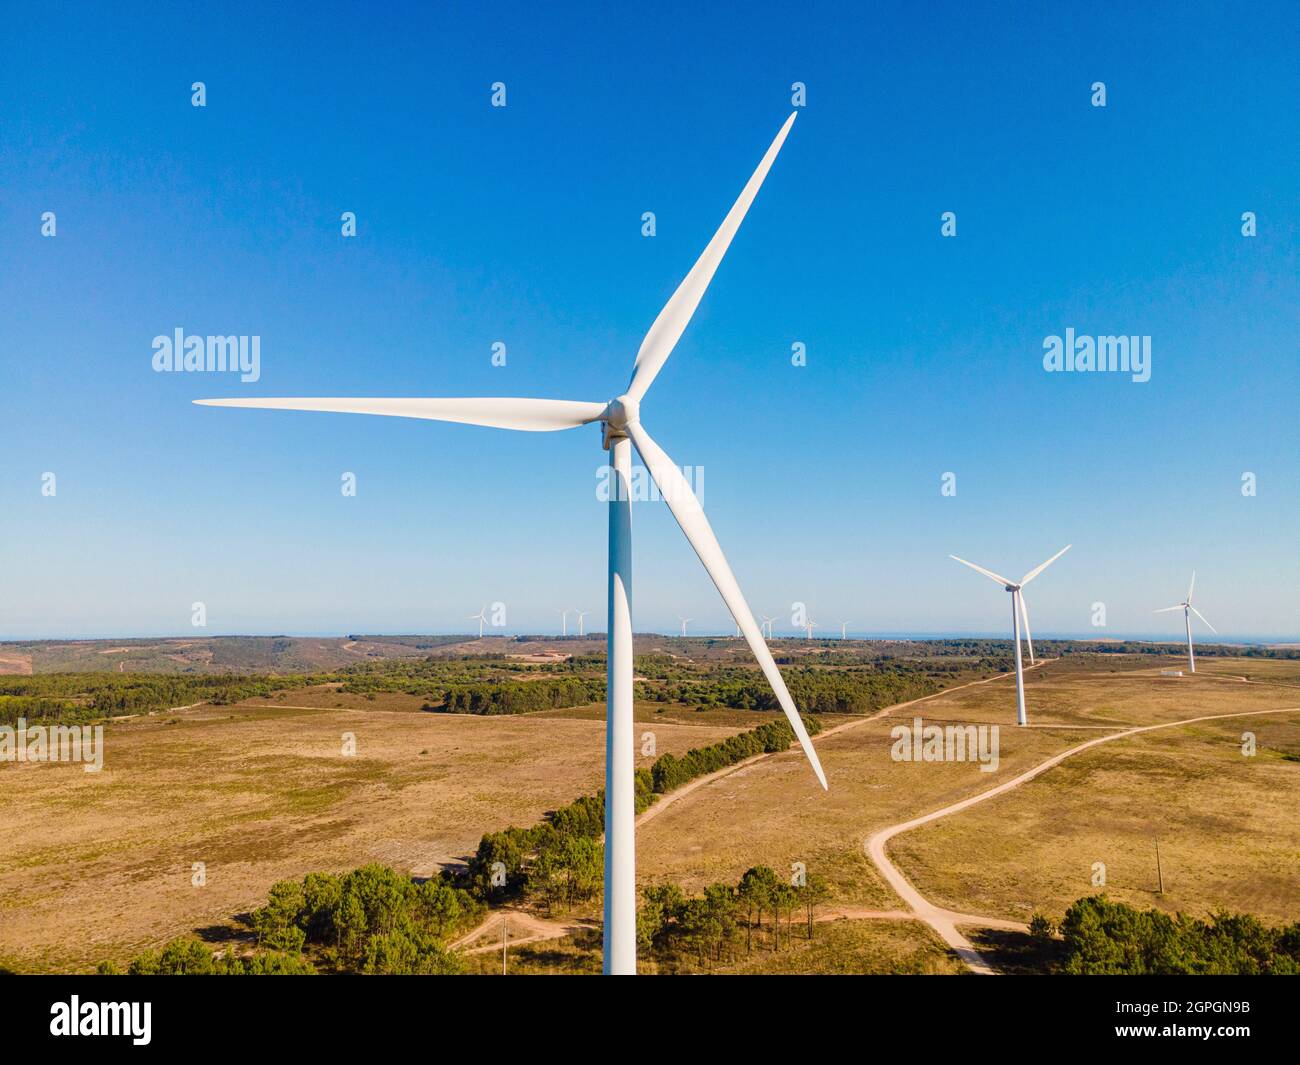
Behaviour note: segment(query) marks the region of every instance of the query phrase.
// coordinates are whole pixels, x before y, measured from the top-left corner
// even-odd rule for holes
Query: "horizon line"
[[[466,642],[482,639],[588,640],[607,637],[606,629],[598,629],[581,635],[531,631],[485,632],[481,637],[475,633],[453,630],[417,632],[375,632],[330,630],[325,632],[239,631],[209,633],[139,634],[0,636],[0,646],[16,644],[124,641],[163,641],[229,639],[354,639],[369,637],[381,639],[462,637]],[[849,632],[846,638],[855,642],[928,641],[975,639],[1012,643],[1012,636],[984,631],[918,631],[878,630]],[[1039,633],[1034,638],[1039,641],[1101,643],[1185,644],[1185,640],[1177,635],[1164,638],[1147,635],[1121,633],[1106,636],[1050,633]],[[1283,646],[1300,643],[1300,636],[1218,634],[1198,639],[1198,645]],[[730,631],[708,631],[681,635],[679,631],[634,630],[633,636],[678,639],[742,639]],[[772,640],[797,640],[803,642],[841,642],[837,629],[815,630],[811,640],[800,630],[793,629],[786,633],[774,633]]]

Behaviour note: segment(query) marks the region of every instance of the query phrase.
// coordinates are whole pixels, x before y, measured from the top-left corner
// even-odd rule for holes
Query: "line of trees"
[[[603,848],[598,842],[604,831],[604,789],[549,813],[543,822],[530,828],[510,828],[483,835],[462,884],[484,901],[495,902],[527,896],[537,898],[550,908],[571,906],[599,895],[603,887]],[[757,754],[787,750],[796,738],[788,722],[772,721],[709,746],[690,750],[680,758],[665,753],[649,769],[639,767],[634,774],[634,803],[637,814],[650,806],[656,797],[699,777]],[[803,719],[810,736],[821,731],[820,721],[810,716]]]
[[[711,773],[759,754],[779,752],[788,749],[795,739],[793,731],[784,719],[765,723],[755,728],[702,748],[691,749],[679,758],[669,753],[660,756],[652,766],[650,772],[652,790],[659,795],[680,787],[697,777]],[[820,723],[814,716],[801,717],[810,736],[822,731]]]
[[[1064,951],[1056,971],[1071,975],[1129,974],[1134,975],[1300,975],[1300,923],[1272,929],[1251,915],[1219,911],[1206,922],[1180,913],[1173,917],[1155,908],[1143,911],[1100,895],[1078,899],[1067,911],[1060,927]],[[1039,935],[1049,930],[1040,923]]]
[[[317,971],[304,957],[278,952],[258,952],[251,955],[237,955],[229,951],[219,956],[208,946],[197,939],[181,938],[170,942],[158,951],[147,952],[130,961],[125,974],[151,976],[198,975],[311,975]],[[122,971],[110,962],[100,963],[97,971],[101,975],[123,975]]]
[[[30,724],[45,723],[75,724],[105,717],[148,712],[201,702],[227,704],[320,682],[323,678],[304,676],[258,676],[211,674],[184,675],[135,673],[56,673],[0,678],[0,724],[15,725],[21,716]]]
[[[805,712],[843,714],[863,713],[939,691],[943,685],[938,679],[923,672],[852,668],[834,671],[804,668],[784,670],[783,674],[793,699]],[[703,674],[686,679],[638,686],[638,695],[648,700],[765,711],[780,710],[780,703],[764,677],[751,671],[734,671],[731,675]]]
[[[443,688],[438,703],[425,703],[423,709],[447,713],[483,715],[507,715],[529,713],[543,710],[577,706],[600,701],[605,698],[606,684],[604,679],[574,677],[520,681],[450,685]]]
[[[511,659],[501,654],[477,654],[469,656],[428,656],[418,660],[398,659],[356,664],[343,671],[343,691],[352,694],[368,694],[376,692],[399,692],[433,698],[439,695],[446,686],[507,681],[521,677],[566,676],[589,673],[603,676],[605,665],[604,656],[575,656],[569,659],[544,662],[530,662]]]
[[[806,938],[812,939],[814,932],[814,907],[829,896],[828,886],[822,878],[812,873],[794,883],[783,882],[769,866],[749,868],[737,884],[714,883],[697,896],[687,896],[676,884],[646,888],[637,917],[638,947],[643,956],[653,955],[665,963],[687,956],[692,957],[702,966],[734,960],[740,950],[742,927],[745,954],[750,952],[765,939],[772,952],[781,950],[783,920],[785,944],[793,942],[796,915],[804,926]],[[764,932],[765,915],[769,921]]]

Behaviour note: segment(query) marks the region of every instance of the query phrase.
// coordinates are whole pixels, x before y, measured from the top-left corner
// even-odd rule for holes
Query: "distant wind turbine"
[[[1018,582],[1013,582],[987,569],[954,555],[950,557],[1003,585],[1012,596],[1013,627],[1015,650],[1015,663],[1017,706],[1017,724],[1023,726],[1027,724],[1024,694],[1023,669],[1020,626],[1023,617],[1025,636],[1028,643],[1031,665],[1034,664],[1034,654],[1028,619],[1022,589],[1069,549],[1073,545],[1068,545],[1046,561],[1030,571]]]
[[[479,620],[479,628],[478,635],[481,640],[483,633],[484,625],[486,621],[486,606],[484,606],[478,614],[469,616],[468,620]]]
[[[845,621],[841,622],[841,638],[842,640],[846,639],[846,633],[847,625],[851,622]]]
[[[562,636],[567,638],[567,619],[568,615],[571,611],[567,609],[562,610],[557,608],[556,612],[560,614],[562,618]]]
[[[1190,616],[1193,612],[1211,631],[1217,635],[1217,631],[1208,621],[1192,604],[1192,599],[1195,581],[1195,571],[1193,571],[1186,600],[1174,606],[1159,609],[1153,612],[1159,613],[1180,610],[1184,611],[1187,642],[1189,669],[1190,673],[1195,673],[1195,661],[1192,634],[1190,623]]]
[[[581,637],[585,636],[584,619],[586,615],[590,611],[579,611],[575,610],[574,612],[577,616],[578,622],[578,636]]]
[[[772,624],[775,620],[775,616],[771,616],[761,615],[763,622],[763,626],[762,627],[766,629],[766,637],[769,641],[773,638],[772,631]]]
[[[685,618],[679,615],[677,617],[681,625],[681,637],[687,637],[687,624],[694,619],[691,618]]]
[[[805,623],[806,639],[811,640],[814,629],[818,627],[821,624],[810,618],[808,618]]]
[[[683,473],[653,439],[640,420],[640,404],[687,327],[795,121],[797,112],[789,116],[704,251],[660,312],[641,343],[627,389],[607,403],[526,398],[271,398],[198,400],[205,405],[385,415],[543,432],[600,424],[611,470],[608,516],[608,655],[605,811],[604,972],[614,974],[636,974],[635,778],[633,704],[633,647],[631,609],[631,453],[634,445],[668,506],[741,629],[823,789],[826,777],[793,701],[700,504]],[[711,397],[716,416],[710,427],[731,437],[743,428],[744,409],[737,411],[724,394]]]

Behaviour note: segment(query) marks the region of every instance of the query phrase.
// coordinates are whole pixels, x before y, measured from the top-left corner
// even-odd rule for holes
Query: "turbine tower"
[[[599,424],[612,473],[608,515],[608,658],[605,813],[604,972],[614,974],[636,973],[636,920],[633,698],[633,646],[631,612],[631,448],[635,446],[663,498],[742,631],[823,789],[827,786],[824,773],[787,688],[699,502],[683,474],[642,425],[640,403],[683,334],[794,123],[797,112],[789,116],[704,251],[655,319],[639,348],[628,389],[607,403],[525,398],[278,398],[201,400],[195,402],[218,406],[371,414],[455,422],[542,433]],[[725,400],[719,402],[719,430],[734,434],[739,425],[722,419]]]
[[[469,616],[467,620],[479,620],[479,627],[478,636],[481,640],[483,636],[483,631],[486,620],[486,606],[484,606],[478,614]]]
[[[811,640],[814,629],[821,624],[810,618],[805,621],[806,639]]]
[[[585,637],[584,618],[589,611],[579,611],[575,610],[574,612],[577,616],[578,622],[578,637]]]
[[[771,616],[761,615],[763,622],[762,628],[766,629],[765,637],[769,640],[773,639],[772,628],[772,624],[775,620],[775,616]]]
[[[1188,654],[1189,672],[1195,673],[1195,662],[1190,617],[1193,612],[1213,633],[1217,634],[1217,631],[1199,611],[1192,605],[1192,601],[1195,579],[1195,571],[1193,571],[1186,600],[1174,606],[1159,609],[1154,612],[1159,613],[1180,610],[1184,611]]]
[[[683,638],[687,636],[687,624],[694,619],[690,618],[687,618],[677,615],[678,620],[681,624],[681,635]]]
[[[1025,636],[1028,643],[1031,665],[1035,662],[1028,619],[1022,589],[1069,549],[1071,545],[1067,545],[1049,559],[1030,571],[1018,582],[1013,582],[987,569],[954,555],[950,557],[1003,585],[1012,597],[1013,628],[1015,651],[1015,664],[1017,707],[1017,722],[1021,727],[1027,724],[1024,694],[1023,667],[1021,645],[1021,621],[1023,617]]]
[[[568,609],[559,610],[558,607],[556,612],[560,614],[562,618],[562,637],[567,637],[567,619],[568,615],[571,611]]]
[[[846,639],[846,633],[847,625],[851,622],[845,621],[841,621],[841,638],[842,640]]]

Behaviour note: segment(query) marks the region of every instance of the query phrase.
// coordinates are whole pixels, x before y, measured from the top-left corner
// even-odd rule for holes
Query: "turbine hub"
[[[639,420],[639,402],[625,394],[609,402],[604,414],[604,419],[611,428],[619,431],[624,430],[630,422]]]

